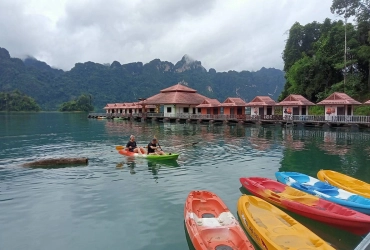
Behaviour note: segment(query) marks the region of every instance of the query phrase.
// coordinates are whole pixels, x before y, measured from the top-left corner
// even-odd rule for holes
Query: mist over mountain
[[[47,64],[32,57],[28,57],[24,60],[16,58],[11,58],[9,53],[5,48],[0,48],[0,92],[8,92],[16,89],[34,98],[43,110],[57,110],[60,105],[83,94],[91,95],[92,103],[97,111],[101,111],[106,103],[138,101],[138,98],[146,98],[158,93],[162,89],[166,88],[179,82],[197,90],[200,94],[217,99],[222,102],[228,97],[239,97],[248,102],[258,95],[268,95],[276,100],[284,87],[285,81],[283,71],[272,68],[262,68],[256,72],[240,71],[217,72],[212,68],[207,71],[200,62],[185,55],[176,64],[158,59],[154,59],[148,63],[136,62],[121,64],[117,61],[107,64],[101,64],[92,62],[78,63],[69,71],[52,68]]]

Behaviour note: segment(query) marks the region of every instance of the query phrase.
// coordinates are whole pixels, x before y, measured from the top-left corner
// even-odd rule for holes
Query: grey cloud
[[[36,1],[38,0],[0,1],[0,46],[9,50],[12,56],[31,55],[53,66],[68,70],[77,62],[93,61],[101,63],[111,62],[115,60],[124,63],[139,61],[145,63],[157,58],[175,63],[186,53],[196,60],[200,60],[205,68],[214,68],[218,71],[239,70],[257,70],[262,67],[271,67],[282,68],[283,64],[281,57],[287,36],[286,32],[296,20],[303,24],[314,21],[322,21],[327,17],[333,18],[330,12],[330,1],[312,0],[308,2],[290,0],[272,1],[268,0],[250,1],[230,1],[196,0],[182,1],[165,0],[161,1],[149,0],[102,0],[88,1],[66,0],[64,13],[55,24],[45,16],[25,13],[23,5],[24,1]]]

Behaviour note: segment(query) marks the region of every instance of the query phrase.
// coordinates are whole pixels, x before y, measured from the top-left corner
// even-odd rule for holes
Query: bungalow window
[[[220,114],[224,114],[224,108],[222,107],[220,107]]]
[[[167,107],[167,113],[172,113],[172,108],[171,107]]]
[[[154,113],[155,112],[155,108],[150,108],[149,111],[150,113]]]
[[[198,113],[201,113],[201,108],[198,108]]]
[[[211,109],[209,108],[207,108],[207,114],[211,114]]]
[[[188,107],[184,107],[183,110],[184,113],[189,113],[189,108]]]

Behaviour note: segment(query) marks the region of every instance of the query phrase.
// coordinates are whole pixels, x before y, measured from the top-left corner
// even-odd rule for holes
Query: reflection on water
[[[134,122],[87,119],[85,115],[75,114],[39,113],[25,116],[0,114],[0,224],[3,229],[0,235],[0,249],[101,249],[105,248],[120,249],[124,246],[128,249],[189,249],[188,240],[184,234],[183,213],[185,199],[190,191],[196,189],[207,189],[219,195],[236,216],[236,203],[241,194],[239,177],[260,176],[274,179],[275,171],[297,171],[313,176],[321,169],[333,169],[366,181],[370,182],[369,158],[370,146],[370,135],[369,131],[355,132],[336,130],[282,128],[278,126],[252,126],[207,124],[141,123]],[[115,145],[125,145],[131,134],[135,134],[138,145],[146,146],[153,136],[157,137],[164,151],[181,154],[177,161],[157,161],[121,156],[115,149]],[[305,218],[296,217],[299,221],[339,249],[353,249],[361,241],[359,237]],[[19,167],[24,163],[46,157],[89,157],[89,165],[51,169],[32,169]]]

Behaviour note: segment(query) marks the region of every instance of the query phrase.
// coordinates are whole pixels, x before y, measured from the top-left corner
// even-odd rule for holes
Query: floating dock
[[[131,114],[117,113],[89,113],[88,118],[105,119],[123,119],[139,121],[179,122],[180,123],[222,123],[226,124],[230,123],[245,124],[278,124],[286,126],[299,126],[322,127],[348,127],[355,130],[359,128],[366,128],[370,127],[370,116],[343,116],[345,115],[332,116],[330,120],[327,120],[324,115],[319,116],[311,115],[225,115],[221,114],[217,115],[191,114],[173,114],[169,116],[166,116],[162,113],[135,113]]]

